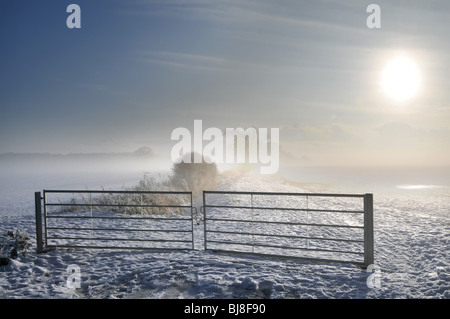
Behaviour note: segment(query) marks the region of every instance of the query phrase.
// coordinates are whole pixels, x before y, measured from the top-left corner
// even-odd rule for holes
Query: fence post
[[[36,233],[37,249],[37,253],[42,253],[43,251],[42,229],[42,220],[41,201],[42,197],[40,192],[35,192],[35,208],[36,228]]]
[[[365,194],[364,197],[364,267],[366,268],[370,265],[374,263],[374,247],[373,212],[373,194]]]

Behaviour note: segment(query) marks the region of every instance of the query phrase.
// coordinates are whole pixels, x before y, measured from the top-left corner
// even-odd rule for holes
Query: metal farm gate
[[[373,235],[373,194],[337,194],[290,193],[203,191],[204,242],[206,250],[222,252],[305,259],[311,261],[339,262],[352,263],[366,267],[374,262]]]
[[[314,261],[354,263],[366,267],[374,262],[373,209],[373,194],[339,194],[203,191],[203,205],[201,209],[203,222],[204,250],[219,252],[300,259]],[[37,252],[58,247],[75,248],[178,250],[194,249],[194,218],[198,224],[196,209],[193,205],[192,192],[158,191],[117,191],[46,190],[35,193]]]
[[[71,190],[44,190],[42,195],[39,191],[35,194],[37,244],[37,252],[59,247],[70,248],[143,249],[194,249],[192,192],[156,191],[105,191]]]

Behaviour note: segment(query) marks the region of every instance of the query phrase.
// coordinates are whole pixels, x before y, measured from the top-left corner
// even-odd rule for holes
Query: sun
[[[386,95],[399,102],[409,100],[417,95],[420,89],[421,83],[421,76],[419,68],[416,62],[408,56],[402,55],[391,59],[385,66],[382,72],[381,79],[381,84],[382,90]]]

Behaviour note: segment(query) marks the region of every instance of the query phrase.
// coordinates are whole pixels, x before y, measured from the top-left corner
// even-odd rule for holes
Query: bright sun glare
[[[406,56],[398,56],[398,57],[391,59],[386,65],[382,73],[381,81],[381,85],[384,93],[395,100],[400,101],[405,101],[414,97],[419,92],[421,81],[421,77],[419,69],[415,61]]]

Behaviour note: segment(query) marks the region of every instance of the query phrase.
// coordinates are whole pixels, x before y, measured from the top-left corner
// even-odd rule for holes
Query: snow
[[[0,266],[0,298],[150,298],[154,299],[191,298],[195,299],[212,298],[270,298],[274,299],[303,298],[437,298],[448,299],[450,295],[450,268],[448,252],[450,234],[449,201],[450,197],[448,185],[428,188],[403,187],[395,189],[395,185],[386,192],[374,192],[375,256],[375,262],[379,269],[379,284],[372,288],[368,288],[367,279],[374,274],[353,264],[341,263],[318,263],[273,257],[264,257],[242,254],[226,254],[203,250],[203,225],[194,223],[195,249],[175,251],[59,249],[41,254],[35,253],[34,192],[52,188],[85,189],[98,189],[102,186],[108,189],[120,189],[125,185],[133,185],[142,177],[141,172],[118,174],[111,176],[111,172],[87,177],[79,173],[54,176],[47,174],[35,175],[2,172],[0,183],[0,232],[2,243],[6,243],[8,231],[21,230],[31,237],[32,246],[25,255],[21,254],[4,266]],[[229,178],[221,188],[236,191],[256,191],[299,192],[310,191],[307,184],[291,183],[278,176],[262,176],[258,174],[247,173]],[[68,272],[68,265],[80,266],[79,288],[70,288],[67,282],[74,274]],[[396,185],[415,185],[407,181]],[[360,186],[359,193],[370,192]],[[195,205],[200,206],[202,200],[196,199]]]

